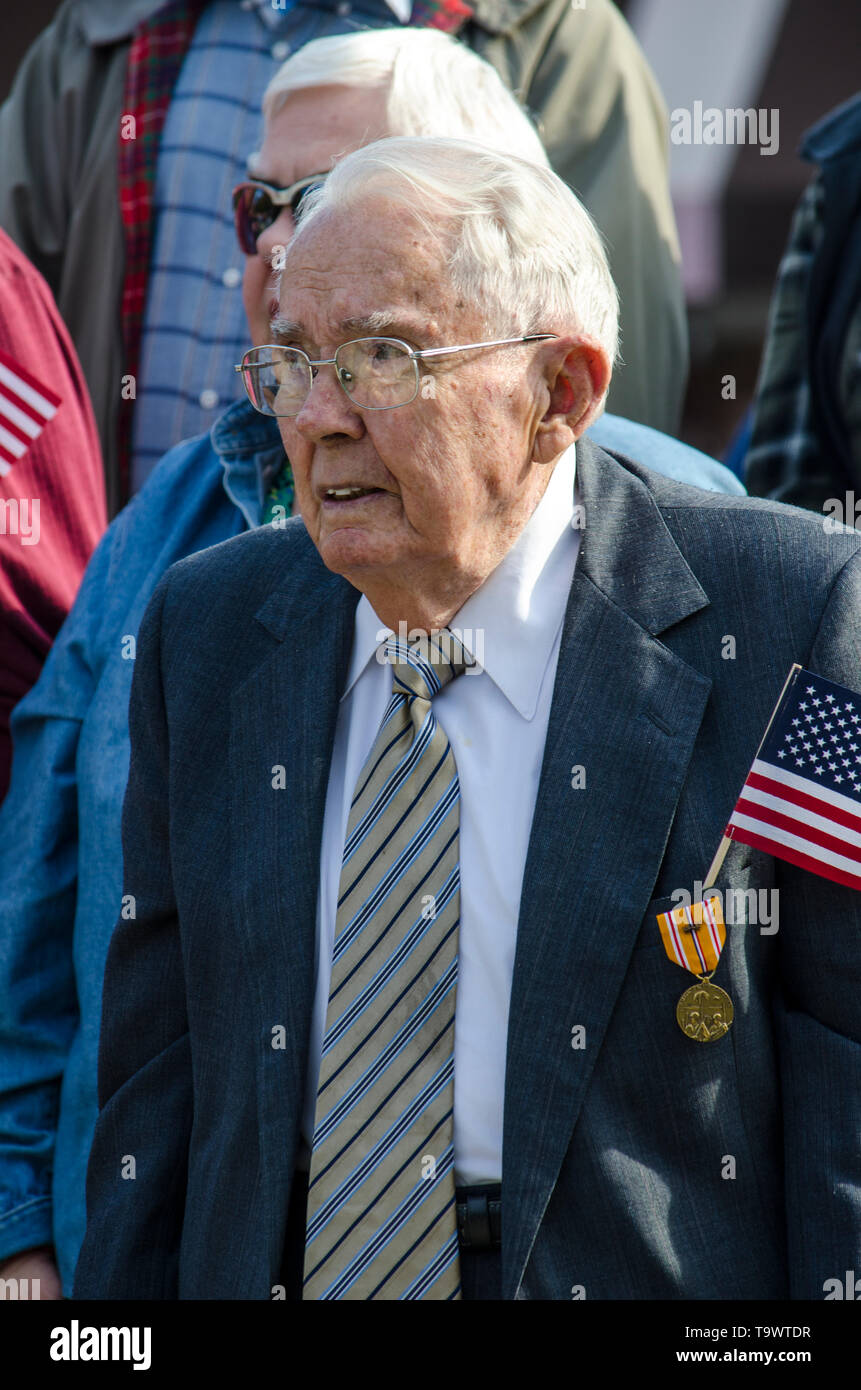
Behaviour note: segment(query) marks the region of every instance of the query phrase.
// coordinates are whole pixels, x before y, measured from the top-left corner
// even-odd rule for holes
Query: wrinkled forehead
[[[377,313],[397,310],[416,325],[429,320],[455,322],[459,311],[446,262],[446,240],[441,223],[438,235],[428,232],[406,208],[378,197],[363,199],[344,208],[324,211],[298,230],[287,251],[280,282],[280,319],[303,327],[310,337]]]

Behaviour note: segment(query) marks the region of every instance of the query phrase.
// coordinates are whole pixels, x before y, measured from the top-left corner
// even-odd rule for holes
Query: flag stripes
[[[52,391],[5,352],[0,349],[0,476],[8,475],[12,465],[23,457],[34,440],[38,438],[47,422],[52,419],[61,403],[61,397]]]
[[[740,793],[726,829],[727,838],[742,842],[847,887],[861,890],[861,695],[799,667],[791,676]]]

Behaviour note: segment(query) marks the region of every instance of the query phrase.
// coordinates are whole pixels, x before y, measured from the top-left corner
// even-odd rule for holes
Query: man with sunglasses
[[[224,207],[258,131],[259,96],[285,58],[319,38],[397,24],[452,34],[491,64],[540,121],[553,168],[581,195],[612,246],[614,272],[622,293],[626,367],[614,385],[613,411],[673,433],[677,427],[687,374],[687,333],[667,169],[667,116],[647,62],[612,0],[470,0],[135,0],[68,0],[28,54],[0,115],[0,223],[46,277],[75,342],[89,386],[102,442],[110,516],[115,514],[173,443],[209,429],[231,399],[236,383],[231,370],[246,335],[239,294],[241,262],[231,245]],[[435,111],[447,88],[445,73],[426,110]]]
[[[96,1050],[104,959],[118,910],[133,914],[136,905],[122,901],[120,817],[129,757],[127,713],[139,622],[161,574],[178,559],[268,521],[280,531],[294,507],[293,481],[275,416],[263,415],[246,398],[230,407],[211,431],[172,450],[110,530],[93,558],[74,609],[49,658],[43,677],[13,716],[14,756],[10,794],[0,814],[0,1195],[0,1258],[8,1256],[5,1273],[42,1278],[46,1297],[55,1249],[64,1288],[69,1293],[84,1225],[84,1173],[96,1110]],[[381,31],[309,45],[282,67],[265,100],[265,138],[253,162],[253,194],[239,191],[234,212],[243,250],[253,241],[260,254],[246,255],[243,293],[251,341],[259,347],[271,342],[272,264],[279,265],[294,228],[293,211],[308,187],[319,184],[339,155],[388,128],[387,89],[347,82],[374,52],[391,61],[392,35]],[[402,56],[399,85],[417,104],[411,120],[423,120],[422,75],[445,51],[451,107],[437,117],[449,131],[473,132],[486,120],[483,136],[540,163],[545,159],[534,130],[492,70],[439,34],[395,34]],[[711,461],[644,428],[626,442],[648,462],[716,490],[738,490],[730,475]],[[321,86],[304,85],[316,68],[328,76]],[[37,998],[21,990],[20,981],[32,975]]]
[[[100,1109],[88,1171],[88,1224],[74,1286],[77,1297],[341,1300],[817,1299],[857,1248],[861,1217],[856,1135],[861,1059],[855,984],[861,950],[856,892],[736,843],[720,871],[723,891],[774,886],[781,900],[779,937],[733,925],[720,975],[736,1007],[709,1041],[683,1031],[680,970],[665,954],[655,914],[700,876],[717,845],[791,663],[861,691],[861,540],[855,532],[826,536],[814,517],[777,504],[706,493],[604,452],[583,434],[602,409],[617,349],[617,298],[597,233],[574,196],[548,169],[467,141],[386,139],[345,156],[316,195],[286,254],[271,342],[240,364],[254,408],[279,422],[302,516],[235,538],[170,568],[143,617],[130,709],[132,752],[123,823],[124,885],[138,916],[118,922],[108,957],[100,1058]],[[737,635],[736,660],[725,660],[726,632]]]

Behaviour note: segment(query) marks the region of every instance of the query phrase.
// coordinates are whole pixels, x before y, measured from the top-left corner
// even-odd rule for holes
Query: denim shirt
[[[277,424],[241,401],[227,411],[208,434],[181,443],[166,455],[141,491],[113,522],[93,555],[74,606],[56,640],[38,681],[12,714],[13,768],[11,785],[0,814],[0,1258],[40,1244],[54,1244],[65,1294],[69,1294],[84,1230],[86,1165],[97,1113],[97,1064],[102,982],[109,940],[120,911],[122,888],[121,812],[129,761],[127,713],[134,663],[134,640],[152,591],[171,563],[260,523],[267,482],[284,458]]]
[[[56,640],[38,682],[14,710],[11,723],[14,749],[11,786],[0,813],[0,1259],[38,1245],[54,1244],[65,1294],[71,1296],[74,1271],[84,1233],[86,1166],[97,1114],[97,1069],[102,983],[109,941],[122,908],[121,813],[130,755],[127,716],[137,630],[156,584],[171,563],[261,523],[268,486],[284,460],[278,424],[243,401],[231,406],[207,434],[185,441],[166,454],[138,494],[113,522],[92,558],[74,606]],[[594,440],[686,482],[716,491],[743,492],[737,480],[722,465],[646,427],[606,416],[590,431]]]

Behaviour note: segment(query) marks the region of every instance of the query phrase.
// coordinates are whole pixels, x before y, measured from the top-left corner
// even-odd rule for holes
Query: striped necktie
[[[431,698],[471,663],[458,639],[446,628],[410,645],[391,638],[385,652],[393,668],[393,689],[377,737],[359,776],[349,815],[339,891],[329,999],[318,1085],[306,1223],[304,1299],[459,1299],[460,1283],[453,1163],[454,1032],[459,920],[459,782],[452,749],[432,710]]]

